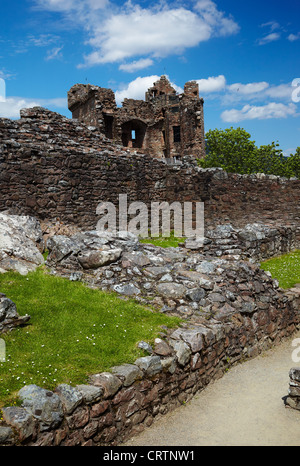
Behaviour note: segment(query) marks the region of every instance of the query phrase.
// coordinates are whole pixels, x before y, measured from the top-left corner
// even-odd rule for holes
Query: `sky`
[[[294,153],[300,142],[300,0],[294,0],[200,0],[150,1],[142,0],[122,2],[115,0],[0,0],[0,117],[18,119],[21,108],[41,106],[71,118],[67,103],[67,92],[76,83],[87,83],[114,90],[118,106],[126,98],[144,99],[146,90],[162,75],[166,75],[178,93],[182,92],[185,83],[194,79],[198,82],[200,95],[204,100],[204,121],[206,130],[243,127],[258,146],[276,141],[285,155]]]

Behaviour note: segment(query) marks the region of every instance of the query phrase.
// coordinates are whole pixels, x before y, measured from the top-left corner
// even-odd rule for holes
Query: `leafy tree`
[[[257,165],[253,171],[254,173],[258,172],[268,174],[272,174],[283,177],[286,176],[286,159],[283,155],[281,150],[276,148],[280,145],[272,141],[272,143],[268,145],[263,145],[256,149],[257,157],[256,155]]]
[[[291,177],[293,176],[300,177],[300,147],[298,147],[295,154],[291,154],[289,157],[285,157],[279,148],[279,144],[274,142],[270,144],[257,147],[254,141],[251,140],[251,135],[240,127],[235,129],[233,127],[223,130],[216,129],[208,131],[206,135],[206,142],[207,146],[206,155],[204,159],[199,160],[199,165],[204,168],[213,167],[219,167],[229,172],[244,174],[259,173],[272,174],[284,177]]]
[[[251,135],[241,128],[234,129],[230,127],[229,129],[221,130],[216,129],[208,131],[206,135],[207,151],[207,156],[203,159],[199,161],[200,165],[205,168],[210,167],[220,167],[229,172],[248,173],[249,158],[252,159],[256,147],[255,142],[250,140]]]
[[[296,177],[300,179],[300,147],[297,147],[296,152],[295,154],[290,154],[290,156],[286,158],[287,162],[287,169],[289,176],[291,176]]]

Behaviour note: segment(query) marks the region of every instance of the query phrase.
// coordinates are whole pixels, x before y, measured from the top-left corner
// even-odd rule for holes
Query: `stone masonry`
[[[201,169],[194,158],[184,157],[179,165],[170,165],[163,159],[157,159],[143,153],[141,149],[136,148],[136,154],[121,145],[117,145],[100,133],[97,127],[85,124],[39,107],[22,111],[20,120],[0,119],[0,211],[6,210],[19,215],[28,215],[53,221],[59,219],[65,224],[74,224],[83,228],[95,228],[97,223],[96,208],[100,202],[109,201],[118,206],[119,194],[126,193],[128,197],[128,203],[142,200],[149,208],[152,201],[204,202],[205,223],[207,227],[214,227],[221,224],[229,223],[237,229],[251,223],[274,224],[280,226],[299,225],[300,215],[300,181],[296,179],[290,180],[270,175],[243,175],[227,173],[220,169]]]
[[[112,90],[91,85],[75,84],[68,93],[68,104],[74,118],[89,125],[96,126],[102,134],[117,144],[133,150],[137,148],[154,157],[170,159],[179,159],[186,155],[200,158],[205,155],[203,106],[203,99],[199,97],[198,85],[195,81],[187,82],[184,87],[184,93],[178,95],[164,75],[146,92],[145,100],[125,99],[121,107],[117,107],[114,94]]]
[[[125,440],[146,428],[161,416],[189,400],[212,381],[220,377],[234,364],[255,356],[293,334],[300,327],[300,289],[282,290],[276,281],[257,264],[245,259],[243,252],[239,256],[227,254],[211,257],[203,251],[181,247],[167,249],[140,243],[137,237],[127,232],[117,234],[95,231],[86,231],[68,235],[53,235],[46,240],[49,253],[46,263],[51,272],[73,280],[81,280],[90,286],[117,293],[124,299],[131,297],[160,311],[182,317],[182,325],[176,329],[164,329],[151,347],[146,341],[137,345],[145,351],[145,355],[120,366],[111,367],[109,371],[90,375],[85,384],[73,386],[62,382],[52,391],[34,384],[25,386],[19,390],[20,406],[8,406],[2,409],[2,420],[0,424],[0,445],[69,446],[100,446],[121,445]],[[242,234],[252,241],[252,248],[259,252],[265,240],[280,248],[282,241],[276,241],[274,235],[256,225],[249,225]],[[226,236],[231,229],[225,226],[224,230],[219,226],[211,236],[211,242],[218,241]],[[286,234],[282,230],[278,235]]]

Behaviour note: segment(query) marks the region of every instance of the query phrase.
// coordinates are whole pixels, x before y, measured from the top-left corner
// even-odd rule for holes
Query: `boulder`
[[[10,270],[14,270],[25,276],[29,271],[33,271],[44,263],[44,259],[42,254],[44,247],[41,228],[39,222],[32,217],[26,216],[17,216],[0,213],[0,268],[6,271]]]
[[[113,291],[126,296],[133,296],[138,295],[142,292],[132,283],[125,283],[123,284],[117,284],[112,287]]]
[[[139,358],[135,361],[135,363],[141,370],[145,371],[146,375],[150,377],[162,371],[162,367],[161,360],[159,356],[147,356]]]
[[[36,425],[37,421],[34,418],[28,411],[20,407],[15,406],[11,407],[7,407],[2,410],[3,416],[4,421],[13,428],[18,431],[19,440],[22,441],[35,437],[37,432]]]
[[[125,387],[132,385],[136,380],[141,379],[142,379],[143,374],[139,367],[137,365],[131,364],[124,364],[119,366],[115,366],[111,368],[113,374],[117,376],[119,379],[123,381],[124,388]]]
[[[91,385],[98,387],[101,387],[103,390],[103,398],[108,398],[114,395],[115,395],[122,385],[121,381],[118,377],[111,373],[107,372],[104,372],[90,376],[90,381]]]
[[[189,362],[192,352],[188,344],[181,340],[174,340],[170,339],[170,345],[174,348],[178,362],[179,366],[185,366]]]
[[[78,256],[78,260],[81,265],[84,269],[95,269],[100,267],[111,263],[117,261],[120,257],[122,253],[122,249],[119,248],[115,249],[90,251],[84,251],[80,252]]]
[[[75,388],[74,388],[67,384],[61,384],[56,387],[56,392],[60,398],[63,406],[64,411],[68,414],[71,414],[79,404],[81,404],[83,397],[81,393]]]
[[[81,384],[76,386],[76,389],[79,391],[83,398],[84,402],[88,404],[96,402],[100,400],[103,394],[103,390],[101,387],[97,387],[90,385]]]
[[[199,352],[203,347],[203,334],[200,329],[194,328],[186,329],[182,329],[180,328],[176,330],[171,334],[171,339],[179,341],[181,340],[185,342],[190,348],[193,354],[194,353]]]
[[[156,288],[158,293],[167,298],[171,298],[176,299],[182,298],[185,295],[186,289],[184,286],[178,283],[172,283],[162,283],[158,284]]]
[[[23,387],[19,392],[19,396],[22,401],[23,406],[35,418],[39,421],[41,431],[46,431],[59,425],[63,418],[63,406],[59,396],[51,391],[42,388],[33,384]]]
[[[95,269],[112,263],[119,260],[123,252],[129,250],[135,245],[138,240],[134,235],[125,232],[113,233],[104,231],[92,230],[93,231],[78,232],[69,237],[65,235],[54,235],[47,240],[47,249],[50,251],[46,262],[53,267],[60,265],[74,269]]]
[[[18,314],[17,309],[15,303],[8,298],[4,294],[0,294],[0,333],[13,329],[15,327],[23,325],[30,319],[30,315],[21,316]]]

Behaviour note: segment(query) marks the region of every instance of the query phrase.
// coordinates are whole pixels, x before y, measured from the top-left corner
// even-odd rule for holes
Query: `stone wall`
[[[203,201],[205,205],[205,220],[207,228],[221,224],[229,223],[238,228],[250,223],[256,223],[284,225],[298,225],[300,215],[300,181],[283,179],[275,176],[229,174],[219,169],[200,169],[195,160],[187,158],[179,165],[171,165],[138,152],[134,153],[125,151],[123,147],[114,145],[94,128],[41,108],[36,108],[22,111],[20,120],[0,119],[0,211],[8,210],[13,213],[32,215],[42,219],[54,220],[58,218],[64,223],[75,224],[84,228],[95,228],[97,222],[96,209],[100,201],[112,201],[118,206],[119,194],[128,194],[128,202],[143,201],[150,207],[151,201],[181,201]]]
[[[22,401],[22,407],[7,407],[2,410],[3,421],[0,426],[0,445],[71,446],[119,445],[125,440],[149,426],[162,415],[188,401],[211,381],[218,378],[235,363],[256,355],[262,350],[279,342],[281,338],[290,335],[299,324],[299,303],[294,296],[282,300],[279,307],[249,314],[237,313],[234,319],[223,324],[219,321],[177,330],[166,340],[157,339],[152,354],[138,359],[132,364],[127,364],[113,368],[108,372],[92,375],[88,384],[73,387],[66,384],[59,385],[53,392],[33,385],[26,386],[20,390],[19,396]]]
[[[183,317],[181,327],[161,333],[152,346],[145,342],[140,342],[139,346],[145,350],[147,355],[117,367],[112,367],[110,371],[91,375],[85,384],[74,386],[60,384],[53,391],[33,385],[24,386],[19,392],[21,406],[11,406],[3,408],[0,424],[0,445],[83,446],[106,445],[120,445],[131,436],[145,429],[167,412],[188,401],[197,393],[235,364],[255,356],[279,343],[300,328],[300,288],[283,291],[269,274],[260,269],[257,264],[233,257],[211,257],[196,250],[189,251],[184,248],[166,249],[141,243],[130,233],[117,234],[95,232],[78,232],[70,236],[56,235],[48,239],[47,247],[49,251],[47,266],[52,271],[71,280],[80,280],[94,287],[118,293],[125,299],[130,296],[142,303],[150,304],[163,312]]]
[[[248,224],[240,228],[235,228],[228,223],[223,225],[219,225],[215,228],[207,229],[204,241],[197,241],[197,239],[187,239],[184,246],[190,249],[199,249],[206,255],[212,257],[233,257],[237,259],[241,258],[249,260],[253,262],[259,262],[300,248],[300,227],[296,225],[284,226],[268,226],[260,223]]]
[[[298,367],[292,367],[289,372],[289,384],[288,395],[285,400],[285,404],[290,407],[294,409],[300,410],[300,368]]]

